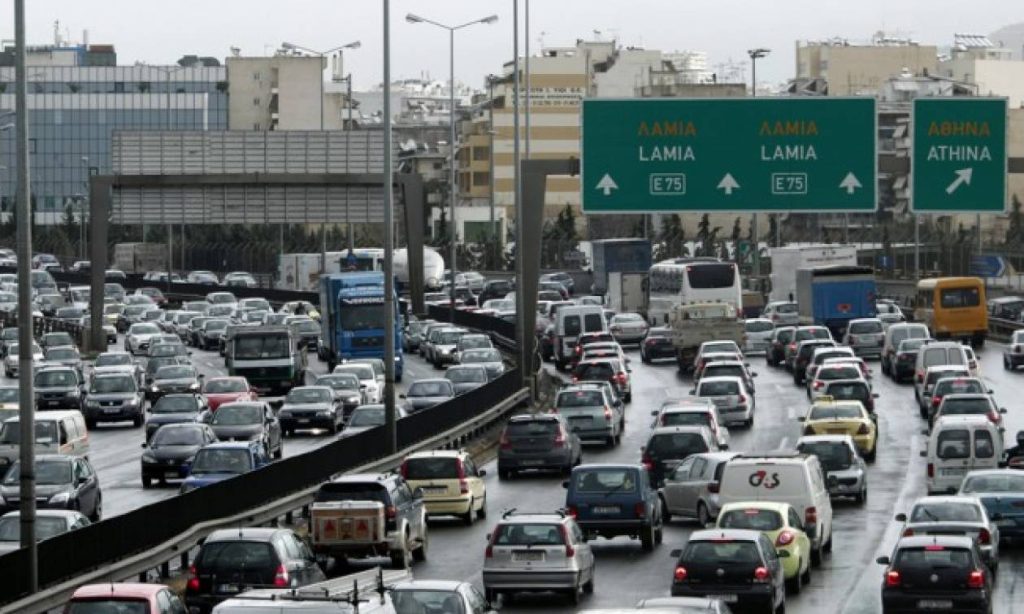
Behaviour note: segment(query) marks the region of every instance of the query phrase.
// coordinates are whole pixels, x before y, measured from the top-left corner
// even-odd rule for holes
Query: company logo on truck
[[[773,473],[769,475],[767,471],[763,470],[759,470],[749,475],[748,479],[748,483],[755,488],[762,486],[767,489],[775,489],[780,483],[779,473]]]

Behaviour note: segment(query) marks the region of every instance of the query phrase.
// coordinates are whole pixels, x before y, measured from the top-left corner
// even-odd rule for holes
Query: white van
[[[89,455],[89,438],[84,417],[79,410],[63,410],[36,413],[34,418],[35,426],[35,454],[66,454],[85,457]],[[18,417],[12,417],[0,424],[0,475],[19,457],[20,427]]]
[[[559,369],[565,368],[573,354],[578,336],[583,333],[600,332],[608,332],[608,327],[603,308],[599,306],[589,305],[575,305],[559,308],[555,314],[555,338],[553,350],[555,363]]]
[[[926,374],[928,367],[948,365],[968,367],[968,358],[963,345],[957,342],[943,341],[941,342],[931,342],[921,347],[917,355],[914,379],[915,397],[919,404],[921,403]]]
[[[930,333],[926,325],[918,323],[901,323],[891,325],[885,332],[881,357],[881,367],[883,372],[887,374],[891,374],[893,365],[891,364],[899,347],[900,342],[909,339],[926,339],[930,338]]]
[[[935,423],[928,441],[928,448],[920,454],[927,459],[927,494],[958,493],[962,481],[968,472],[981,469],[995,469],[1003,455],[1003,437],[998,427],[984,415],[950,415],[938,419]]]
[[[817,456],[795,452],[757,456],[738,456],[728,462],[722,474],[719,493],[719,503],[722,507],[729,503],[748,501],[769,501],[790,503],[798,512],[804,524],[804,529],[812,543],[812,564],[821,565],[822,552],[830,552],[832,547],[833,512],[825,475]]]

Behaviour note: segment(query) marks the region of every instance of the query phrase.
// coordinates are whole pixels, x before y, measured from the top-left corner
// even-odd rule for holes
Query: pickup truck
[[[735,308],[726,303],[692,303],[674,306],[670,315],[669,324],[671,330],[672,342],[680,372],[692,369],[695,356],[703,343],[711,341],[734,341],[742,347],[745,335],[743,320],[737,318]]]
[[[348,558],[387,556],[391,558],[392,566],[399,569],[407,569],[413,561],[426,561],[428,543],[426,513],[421,490],[412,491],[402,476],[397,474],[351,474],[328,482],[320,486],[310,510],[309,533],[313,553],[322,558],[331,557],[341,564]]]

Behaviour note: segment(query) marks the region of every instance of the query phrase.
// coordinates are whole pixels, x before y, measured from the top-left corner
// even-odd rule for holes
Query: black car
[[[552,470],[568,475],[572,468],[582,463],[582,447],[579,437],[572,432],[564,418],[558,414],[532,414],[513,416],[505,427],[500,438],[497,462],[499,479],[508,479],[520,472],[528,470]]]
[[[314,382],[314,386],[327,386],[332,389],[335,400],[343,407],[344,417],[346,421],[354,409],[362,404],[362,395],[359,378],[355,374],[349,373],[320,375]]]
[[[152,385],[155,373],[162,367],[173,365],[190,365],[192,361],[186,356],[173,355],[169,356],[151,357],[146,360],[146,365],[144,371],[144,381],[147,386]]]
[[[99,422],[111,422],[131,420],[134,426],[141,426],[144,419],[144,395],[133,375],[126,373],[105,373],[95,375],[89,384],[85,404],[85,416],[87,427],[91,429]]]
[[[36,499],[38,508],[78,510],[95,522],[102,518],[102,496],[96,472],[86,458],[66,455],[38,455],[35,460]],[[0,486],[0,515],[20,508],[20,461],[15,461],[7,471]]]
[[[344,423],[344,412],[332,389],[327,386],[300,386],[289,391],[277,415],[283,435],[292,435],[296,430],[317,429],[324,429],[331,434],[339,433]]]
[[[261,441],[267,455],[279,459],[283,457],[282,430],[281,424],[267,403],[261,402],[233,402],[220,405],[208,421],[219,441]]]
[[[168,479],[183,479],[188,476],[192,459],[202,447],[218,440],[209,425],[193,423],[170,423],[160,426],[146,443],[141,444],[144,450],[141,457],[141,477],[143,488],[149,488],[152,484],[155,479],[164,485]]]
[[[806,369],[813,355],[815,349],[826,347],[833,347],[836,345],[833,341],[827,340],[808,340],[799,344],[794,357],[793,372],[793,376],[794,384],[800,386],[805,384]]]
[[[69,409],[81,410],[84,406],[83,395],[83,382],[77,369],[65,366],[43,367],[36,372],[33,379],[34,383],[36,406],[38,410]]]
[[[152,383],[147,390],[147,397],[154,402],[165,394],[178,393],[195,393],[200,390],[202,377],[192,365],[178,365],[161,366],[153,375]]]
[[[283,588],[294,588],[322,581],[326,578],[309,548],[290,529],[274,528],[233,528],[214,531],[205,540],[189,572],[185,588],[185,601],[190,611],[194,608],[202,614],[207,614],[218,604],[253,586]]]
[[[894,381],[900,382],[913,377],[919,351],[929,340],[927,339],[906,339],[901,341],[898,347],[894,358],[891,362],[890,373]]]
[[[211,350],[219,347],[220,341],[229,324],[229,320],[217,318],[206,320],[197,332],[197,347],[204,350]]]
[[[675,348],[672,342],[672,334],[671,329],[664,327],[658,327],[649,329],[641,345],[641,359],[644,364],[651,364],[654,360],[663,359],[673,359],[676,357]]]
[[[161,427],[168,424],[192,423],[201,421],[208,410],[208,405],[203,395],[190,393],[172,394],[161,396],[150,408],[145,427],[146,440],[149,441],[155,432]]]
[[[409,413],[414,413],[431,408],[455,397],[455,389],[451,381],[441,378],[427,379],[417,381],[410,385],[407,392],[399,397],[405,400],[406,406]]]
[[[940,611],[987,614],[992,612],[992,588],[994,579],[991,571],[984,562],[976,541],[970,537],[949,535],[905,536],[898,542],[891,556],[878,557],[877,562],[886,566],[881,589],[883,611],[887,614],[898,614],[903,612]]]
[[[777,366],[785,361],[785,356],[786,346],[792,342],[795,333],[796,327],[790,326],[782,326],[775,329],[770,340],[768,349],[766,351],[766,363],[770,366]]]
[[[683,549],[671,552],[677,560],[673,573],[671,592],[672,596],[695,597],[711,597],[730,595],[730,601],[746,611],[770,614],[785,610],[785,578],[780,556],[771,540],[759,531],[740,529],[714,529],[694,531]]]
[[[476,299],[481,304],[490,299],[499,299],[504,297],[515,289],[514,285],[511,280],[492,280],[486,282],[481,292]]]

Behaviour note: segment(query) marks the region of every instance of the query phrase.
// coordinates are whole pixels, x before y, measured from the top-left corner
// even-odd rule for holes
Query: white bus
[[[668,324],[670,314],[674,305],[698,302],[722,302],[731,304],[740,314],[742,307],[742,285],[739,271],[735,263],[722,261],[712,258],[675,258],[656,263],[649,271],[647,289],[647,312],[649,324],[656,326]]]

